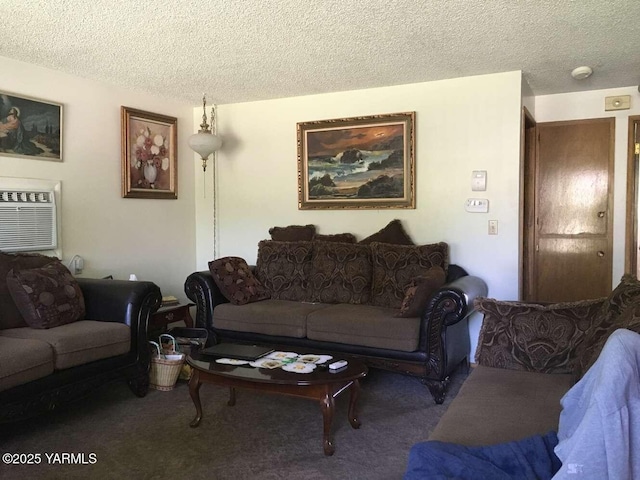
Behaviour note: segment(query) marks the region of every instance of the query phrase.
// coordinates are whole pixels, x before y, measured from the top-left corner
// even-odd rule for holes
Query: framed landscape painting
[[[415,112],[400,113],[297,123],[298,169],[298,209],[410,208],[415,208],[415,138],[414,134]]]
[[[8,93],[0,92],[0,155],[52,161],[62,161],[62,105],[42,100]]]
[[[177,118],[143,111],[123,106],[121,110],[122,130],[122,197],[129,198],[177,199]]]

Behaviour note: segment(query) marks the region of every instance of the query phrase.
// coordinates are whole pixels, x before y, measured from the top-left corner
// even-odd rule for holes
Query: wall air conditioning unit
[[[53,190],[17,189],[18,190],[0,189],[0,251],[10,252],[55,250],[57,246],[57,220],[56,199]]]

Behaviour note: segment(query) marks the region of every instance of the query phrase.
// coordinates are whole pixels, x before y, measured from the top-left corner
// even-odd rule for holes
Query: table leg
[[[190,310],[188,306],[186,309],[184,320],[185,324],[187,328],[192,328],[194,327],[194,323],[192,318],[190,314]]]
[[[331,439],[331,429],[335,408],[335,402],[333,396],[330,391],[327,390],[325,396],[321,401],[321,406],[323,417],[323,446],[325,455],[330,456],[334,454],[335,449]]]
[[[356,406],[360,391],[359,380],[355,379],[352,384],[350,388],[350,398],[348,414],[350,425],[351,423],[352,428],[357,429],[362,425],[357,417],[357,408]]]
[[[196,409],[196,415],[190,423],[190,427],[194,428],[198,426],[202,418],[202,407],[200,399],[199,394],[201,383],[199,379],[199,372],[197,369],[193,369],[191,378],[189,382],[189,392],[193,402]]]
[[[230,392],[230,397],[227,404],[229,406],[234,406],[236,402],[236,392],[234,387],[231,387],[229,388]]]

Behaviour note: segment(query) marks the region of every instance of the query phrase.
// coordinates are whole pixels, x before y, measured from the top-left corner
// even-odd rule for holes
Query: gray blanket
[[[619,329],[610,336],[597,360],[581,380],[568,391],[561,401],[563,409],[560,418],[558,434],[559,442],[554,451],[563,464],[553,480],[611,480],[640,479],[640,335],[629,330]]]

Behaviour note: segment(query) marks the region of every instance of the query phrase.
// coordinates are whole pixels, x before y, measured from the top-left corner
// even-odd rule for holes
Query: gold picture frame
[[[177,199],[177,179],[178,175],[177,166],[177,118],[122,106],[121,111],[122,157],[122,198],[131,198]]]
[[[56,103],[41,99],[0,91],[0,156],[5,156],[62,162],[63,116],[63,104]]]
[[[415,112],[398,113],[297,123],[298,175],[298,209],[360,209],[415,208]]]

